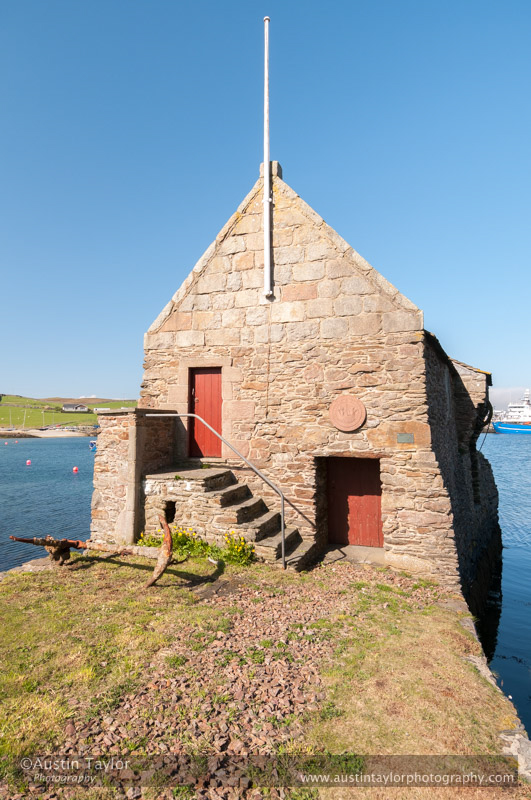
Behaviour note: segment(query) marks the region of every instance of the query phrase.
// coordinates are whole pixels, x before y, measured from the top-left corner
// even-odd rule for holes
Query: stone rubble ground
[[[65,728],[66,741],[61,754],[99,756],[124,755],[126,741],[133,759],[145,753],[149,758],[149,771],[144,774],[144,784],[159,769],[192,751],[214,754],[210,780],[196,783],[194,796],[202,800],[245,798],[254,800],[263,796],[248,780],[230,772],[223,764],[227,758],[244,759],[250,755],[276,754],[282,748],[289,751],[303,736],[307,715],[322,708],[327,699],[320,673],[332,659],[341,638],[349,635],[349,630],[336,627],[331,637],[328,627],[315,626],[318,621],[352,613],[352,593],[347,590],[352,581],[371,580],[371,575],[362,567],[347,563],[322,568],[326,589],[315,572],[312,581],[287,583],[277,589],[249,572],[244,580],[224,579],[197,590],[198,599],[231,620],[230,630],[208,630],[200,636],[192,625],[180,629],[171,648],[159,652],[146,672],[146,682],[135,692],[125,696],[114,711],[83,723],[73,719]],[[409,602],[420,607],[433,600],[430,590],[415,588]],[[77,796],[65,787],[60,794],[36,790],[28,794],[47,800]],[[144,796],[140,787],[128,785],[116,790],[116,797],[137,798]],[[411,590],[412,581],[388,572],[384,581]],[[288,789],[270,789],[270,798],[290,797]],[[155,795],[162,800],[173,797],[171,789],[161,790]],[[171,656],[180,665],[172,668],[167,662]],[[123,779],[133,778],[133,774],[122,773]]]

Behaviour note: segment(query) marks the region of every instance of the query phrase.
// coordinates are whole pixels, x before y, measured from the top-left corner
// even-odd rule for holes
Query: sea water
[[[8,536],[39,537],[50,535],[55,538],[87,539],[90,535],[90,506],[92,494],[94,455],[89,448],[89,439],[85,437],[74,438],[26,439],[0,439],[0,573],[34,558],[46,556],[46,552],[40,547],[11,541]],[[78,467],[78,473],[73,472],[73,467]],[[29,459],[32,465],[25,465]]]
[[[493,657],[489,665],[496,675],[499,684],[506,694],[510,695],[527,730],[531,735],[531,435],[489,434],[481,450],[491,463],[499,493],[499,512],[503,543],[501,596],[493,599],[493,603],[501,603],[501,610]]]
[[[57,538],[89,539],[94,454],[90,451],[88,438],[62,439],[20,439],[17,445],[11,438],[6,446],[0,438],[0,572],[45,554],[41,548],[10,541],[9,535],[29,537],[51,535]],[[510,695],[527,730],[531,731],[531,436],[489,435],[479,443],[492,465],[500,496],[500,520],[503,542],[502,592],[492,602],[501,604],[500,624],[488,633],[495,641],[491,666],[506,694]],[[78,466],[78,473],[73,473],[73,466]],[[26,460],[31,460],[31,466],[26,466]],[[498,622],[498,613],[492,617]]]

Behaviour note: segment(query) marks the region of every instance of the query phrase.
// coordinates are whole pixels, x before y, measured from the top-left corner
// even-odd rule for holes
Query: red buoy
[[[8,443],[6,440],[5,445],[8,445]]]
[[[26,462],[26,465],[29,466],[30,466],[32,462],[31,461],[29,458]]]
[[[79,467],[75,466],[73,468],[73,473],[78,473],[78,468]]]

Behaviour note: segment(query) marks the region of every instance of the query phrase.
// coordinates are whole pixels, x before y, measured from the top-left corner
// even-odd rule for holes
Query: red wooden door
[[[380,465],[378,459],[344,458],[332,457],[327,459],[328,471],[327,481],[328,485],[328,533],[329,541],[334,543],[377,547],[383,547],[383,537],[381,521],[381,492]]]
[[[199,415],[220,434],[222,421],[221,412],[222,401],[221,390],[221,368],[209,367],[192,369],[190,376],[190,412]],[[190,437],[189,452],[191,457],[221,457],[221,440],[216,436],[198,420],[190,418]]]

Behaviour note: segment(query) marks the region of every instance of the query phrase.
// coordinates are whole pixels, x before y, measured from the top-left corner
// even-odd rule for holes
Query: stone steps
[[[273,535],[279,531],[281,526],[281,517],[279,512],[269,510],[251,522],[240,525],[240,531],[247,541],[258,542],[269,536]]]
[[[246,484],[239,483],[232,470],[222,463],[214,465],[208,462],[180,462],[173,467],[147,475],[145,479],[146,505],[150,500],[153,509],[163,507],[169,501],[175,504],[176,519],[181,519],[184,527],[193,527],[210,541],[218,541],[222,545],[222,536],[231,531],[244,537],[246,541],[254,543],[256,558],[271,563],[281,563],[282,548],[281,533],[281,516],[278,510],[270,510],[262,498],[254,496]],[[314,541],[303,541],[298,528],[290,527],[285,530],[285,550],[287,566],[293,569],[303,569],[310,561],[315,549]]]
[[[254,520],[268,510],[262,498],[257,498],[252,496],[247,499],[232,505],[225,506],[221,515],[217,517],[219,523],[225,523],[228,525],[237,525]]]
[[[301,571],[309,567],[317,561],[321,555],[321,550],[314,541],[308,540],[302,540],[290,553],[286,558],[286,568],[297,571]]]
[[[213,491],[211,494],[213,501],[217,503],[222,507],[229,506],[244,501],[251,497],[251,492],[246,484],[234,483],[236,484],[229,485],[222,489]]]
[[[272,536],[268,536],[255,544],[255,552],[258,557],[270,562],[274,562],[281,558],[282,552],[282,539],[280,532]],[[285,549],[286,555],[292,551],[302,540],[299,532],[297,528],[287,528],[285,531]]]

